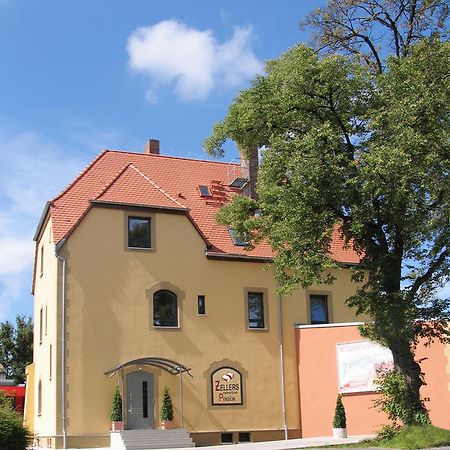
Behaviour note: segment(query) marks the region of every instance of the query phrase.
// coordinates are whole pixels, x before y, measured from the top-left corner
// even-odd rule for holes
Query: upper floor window
[[[262,292],[248,292],[247,298],[248,322],[248,328],[254,329],[265,328],[264,305],[264,300]]]
[[[42,343],[43,337],[43,328],[44,324],[43,317],[43,308],[40,308],[39,317],[39,343]]]
[[[128,248],[138,248],[151,249],[151,219],[142,217],[128,217]]]
[[[161,327],[178,327],[178,311],[177,296],[173,292],[166,290],[159,290],[153,294],[153,322],[154,326]]]
[[[328,299],[326,295],[310,295],[310,320],[311,324],[324,324],[329,323],[328,310]]]
[[[42,244],[40,251],[40,274],[42,277],[44,270],[44,248]]]

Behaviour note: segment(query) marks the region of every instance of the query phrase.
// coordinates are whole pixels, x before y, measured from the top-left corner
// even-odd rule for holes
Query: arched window
[[[173,292],[166,290],[159,290],[153,294],[153,325],[159,327],[178,327],[178,313],[177,296]]]

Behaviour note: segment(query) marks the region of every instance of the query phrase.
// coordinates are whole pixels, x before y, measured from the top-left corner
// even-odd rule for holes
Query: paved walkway
[[[283,440],[279,441],[271,441],[250,443],[232,444],[203,447],[195,447],[204,450],[238,450],[289,450],[310,447],[322,447],[330,445],[345,444],[349,444],[359,442],[362,440],[374,437],[373,435],[362,435],[360,436],[353,436],[343,439],[336,439],[332,437],[321,437]],[[90,450],[113,450],[109,447],[89,449]],[[35,447],[31,447],[30,450],[46,450],[46,449]],[[192,450],[192,447],[176,449],[178,450]],[[78,450],[76,449],[66,449],[69,450]],[[169,450],[167,449],[159,449],[162,450]]]

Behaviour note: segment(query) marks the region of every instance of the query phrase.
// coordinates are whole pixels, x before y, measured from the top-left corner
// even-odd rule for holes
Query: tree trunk
[[[407,386],[407,392],[403,402],[407,410],[404,420],[406,425],[416,424],[418,415],[427,416],[427,411],[421,400],[420,393],[420,388],[424,383],[421,377],[421,369],[419,364],[415,361],[413,352],[411,348],[411,344],[400,337],[388,343],[393,355],[396,370],[405,377]]]

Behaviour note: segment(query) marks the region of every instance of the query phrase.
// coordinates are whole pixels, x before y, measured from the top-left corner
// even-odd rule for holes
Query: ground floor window
[[[224,444],[232,444],[233,442],[233,433],[221,433],[221,443]]]

